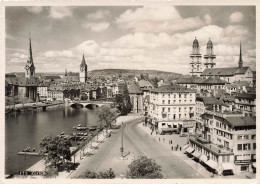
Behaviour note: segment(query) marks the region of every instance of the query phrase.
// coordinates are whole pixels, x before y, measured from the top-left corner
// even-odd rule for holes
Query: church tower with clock
[[[27,62],[25,66],[25,77],[30,79],[33,78],[34,78],[35,74],[35,67],[33,61],[32,50],[31,43],[31,39],[29,36],[29,53]]]
[[[87,81],[87,64],[86,64],[84,55],[83,53],[82,63],[81,61],[80,68],[80,82],[86,83]]]

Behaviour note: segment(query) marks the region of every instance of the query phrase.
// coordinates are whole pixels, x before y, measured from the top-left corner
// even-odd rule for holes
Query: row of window
[[[176,111],[178,109],[178,113],[179,112],[183,111],[181,110],[184,109],[184,112],[188,112],[186,111],[192,112],[193,111],[193,107],[190,107],[186,108],[188,107],[180,108],[182,107],[176,109],[176,107],[173,107],[173,111]],[[166,107],[162,107],[162,112],[165,112],[166,111]],[[171,112],[171,108],[169,106],[168,111],[169,112]],[[153,109],[154,111],[155,109],[155,105]]]
[[[162,100],[162,104],[165,104],[165,100]],[[168,104],[171,104],[171,102],[172,101],[168,100]],[[186,103],[188,102],[187,100],[184,100],[183,102]],[[176,103],[176,100],[173,100],[173,103]],[[189,102],[190,102],[192,103],[192,99],[190,99]],[[182,100],[179,100],[179,104],[180,102],[181,104]]]
[[[180,99],[182,97],[187,98],[188,96],[188,94],[184,93],[186,94],[180,94],[178,95]],[[165,95],[163,92],[162,96],[163,98],[166,97],[166,93]],[[190,99],[192,97],[192,93],[190,93],[189,95]],[[173,94],[173,96],[175,99],[177,95],[175,94]],[[170,99],[171,95],[171,94],[169,94],[167,95]]]
[[[247,143],[243,144],[237,144],[237,149],[238,151],[247,150],[251,150],[251,144],[250,143]],[[253,143],[252,146],[252,150],[256,150],[256,143]]]
[[[244,140],[245,139],[246,140],[252,138],[250,139],[255,140],[256,139],[256,135],[255,134],[253,135],[237,135],[237,139],[240,140]]]

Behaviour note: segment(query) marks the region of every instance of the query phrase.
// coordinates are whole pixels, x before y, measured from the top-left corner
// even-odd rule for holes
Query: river
[[[62,107],[64,106],[51,109],[47,109],[47,111],[43,111],[30,113],[21,113],[16,116],[6,116],[5,121],[5,174],[8,174],[20,171],[24,171],[31,166],[40,160],[42,157],[32,156],[17,155],[17,153],[27,147],[35,148],[38,152],[39,148],[40,139],[46,135],[54,136],[60,134],[63,130],[67,134],[71,134],[75,130],[71,127],[76,126],[80,123],[83,126],[92,125],[96,125],[98,120],[98,110],[96,109],[93,110],[85,108],[80,109],[76,109],[69,107]]]

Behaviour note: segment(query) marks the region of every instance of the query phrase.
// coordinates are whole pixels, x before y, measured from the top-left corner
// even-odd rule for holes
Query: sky
[[[31,36],[33,56],[36,72],[65,72],[65,70],[77,72],[84,53],[89,70],[114,68],[119,69],[148,69],[175,72],[185,74],[189,73],[190,54],[192,50],[192,44],[195,37],[198,39],[202,56],[206,53],[206,45],[209,39],[213,42],[216,59],[216,67],[238,67],[239,47],[241,40],[244,66],[250,66],[254,71],[256,66],[256,11],[254,6],[160,6],[146,5],[144,6],[51,6],[38,7],[34,6],[6,7],[6,72],[23,72],[28,57],[29,39],[29,31]]]

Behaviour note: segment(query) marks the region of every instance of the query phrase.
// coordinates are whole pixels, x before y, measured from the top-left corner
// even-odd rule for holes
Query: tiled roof
[[[256,118],[251,116],[248,116],[244,117],[226,117],[225,120],[229,122],[233,127],[246,126],[255,126],[256,124]]]
[[[150,88],[148,87],[153,87],[153,86],[149,81],[145,80],[142,80],[138,81],[138,83],[140,87],[141,88],[145,87]]]
[[[157,88],[150,90],[153,92],[163,92],[161,93],[166,92],[166,93],[169,92],[196,92],[195,90],[189,89],[185,87],[181,86],[177,84],[173,84],[175,85],[164,85]]]
[[[238,74],[245,73],[246,71],[249,67],[244,67],[240,68],[236,67],[231,67],[233,68],[216,68],[206,69],[202,72],[201,76],[217,76],[221,75],[222,76],[226,76]]]
[[[42,77],[46,80],[52,80],[53,78],[53,80],[57,79],[61,79],[61,77],[56,75],[52,76],[44,76]]]
[[[141,94],[142,92],[142,90],[141,90],[139,85],[137,83],[133,82],[129,85],[128,92],[129,90],[129,94]]]
[[[201,101],[206,105],[224,105],[224,102],[221,100],[217,99],[213,97],[198,97],[195,99]]]
[[[223,86],[226,82],[218,78],[214,78],[210,77],[209,78],[203,81],[203,83],[208,84],[223,84]]]
[[[40,82],[38,78],[28,78],[22,77],[18,79],[18,85],[21,86],[38,86],[38,85]]]
[[[13,85],[18,85],[18,78],[12,78],[14,77],[10,78],[6,78],[5,80],[6,84]]]
[[[242,93],[236,93],[235,96],[237,98],[251,99],[256,99],[256,94]]]

